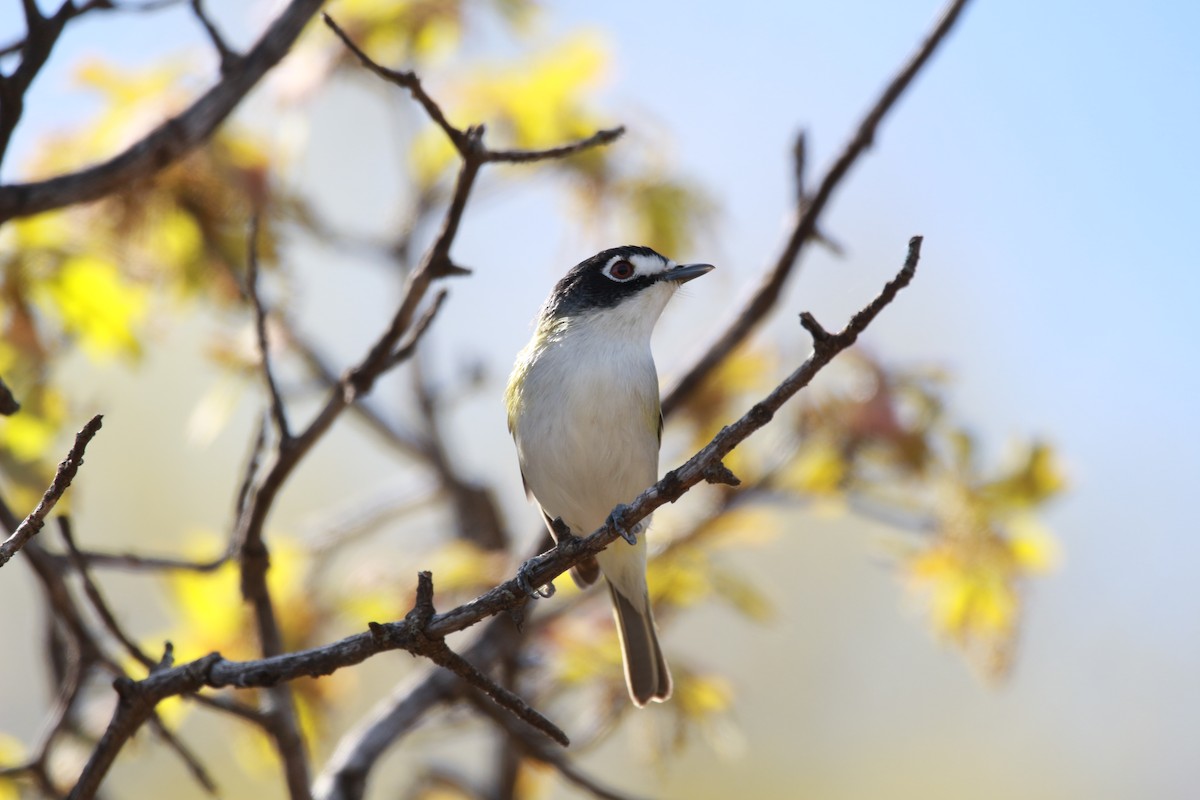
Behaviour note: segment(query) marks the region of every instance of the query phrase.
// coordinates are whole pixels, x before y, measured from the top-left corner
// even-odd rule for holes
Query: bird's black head
[[[705,264],[679,265],[648,247],[627,245],[603,251],[576,265],[558,282],[542,310],[542,319],[554,319],[573,316],[586,311],[611,308],[661,282],[682,283],[712,270],[713,266]]]

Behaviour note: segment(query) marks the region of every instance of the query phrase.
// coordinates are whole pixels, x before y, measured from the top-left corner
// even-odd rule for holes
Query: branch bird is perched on
[[[555,520],[560,519],[574,534],[585,535],[602,526],[616,507],[629,502],[657,480],[662,423],[658,380],[650,346],[653,327],[678,286],[713,269],[709,264],[678,265],[647,247],[627,246],[606,250],[573,267],[557,284],[539,313],[534,337],[519,354],[505,394],[509,428],[513,436],[527,493],[538,503],[550,531],[557,539]],[[636,706],[669,698],[673,683],[657,639],[646,583],[646,541],[642,534],[650,519],[621,532],[629,544],[617,542],[571,571],[579,586],[591,585],[602,571],[609,585],[623,653],[626,681]]]

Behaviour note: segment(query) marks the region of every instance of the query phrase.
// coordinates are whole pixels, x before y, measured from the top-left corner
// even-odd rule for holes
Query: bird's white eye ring
[[[606,271],[606,275],[612,279],[620,282],[624,282],[632,279],[636,274],[636,270],[633,264],[629,261],[625,259],[620,259],[611,264]]]

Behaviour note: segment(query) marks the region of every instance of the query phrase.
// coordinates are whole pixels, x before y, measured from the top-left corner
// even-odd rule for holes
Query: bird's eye
[[[635,269],[631,262],[627,260],[618,260],[609,267],[608,276],[617,281],[626,281],[632,279],[635,274]]]

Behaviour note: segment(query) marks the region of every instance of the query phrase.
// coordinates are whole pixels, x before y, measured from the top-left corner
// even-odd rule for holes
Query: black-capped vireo
[[[509,428],[515,440],[526,491],[537,502],[552,534],[557,517],[576,535],[584,536],[603,525],[615,507],[629,502],[657,480],[662,423],[658,380],[650,345],[653,327],[678,286],[713,269],[709,264],[678,265],[647,247],[625,246],[603,251],[575,266],[558,282],[540,311],[532,340],[519,354],[505,393]],[[632,700],[638,706],[670,697],[673,682],[658,642],[646,582],[648,518],[624,533],[630,543],[617,542],[571,571],[579,586],[590,585],[603,572],[609,587],[622,648],[626,680]]]

